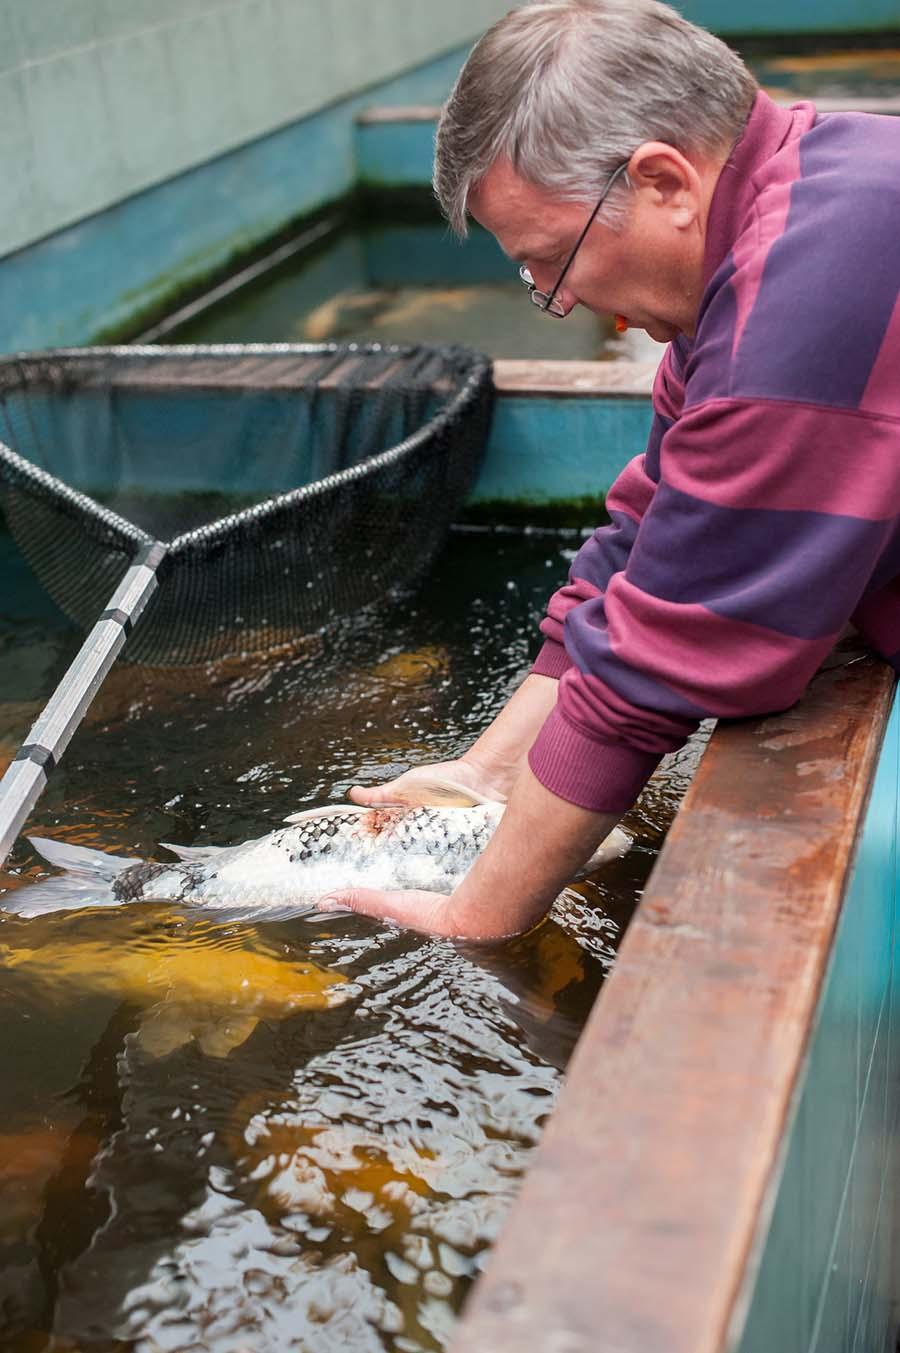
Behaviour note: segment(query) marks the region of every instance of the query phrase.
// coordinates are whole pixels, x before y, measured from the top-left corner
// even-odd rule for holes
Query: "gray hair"
[[[590,202],[610,173],[646,141],[659,140],[692,157],[727,154],[743,130],[759,86],[738,55],[715,36],[683,19],[674,9],[655,0],[532,0],[499,20],[473,48],[440,115],[436,141],[433,188],[454,232],[465,237],[467,198],[497,158],[507,157],[522,178],[567,200]],[[603,209],[603,221],[615,228],[625,219],[628,184],[616,186]]]

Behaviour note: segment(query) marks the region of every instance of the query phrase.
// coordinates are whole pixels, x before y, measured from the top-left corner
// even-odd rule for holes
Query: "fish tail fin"
[[[23,887],[2,897],[0,904],[3,910],[26,917],[62,910],[99,906],[120,905],[112,886],[117,875],[138,861],[41,837],[29,837],[29,841],[47,862],[67,872]]]

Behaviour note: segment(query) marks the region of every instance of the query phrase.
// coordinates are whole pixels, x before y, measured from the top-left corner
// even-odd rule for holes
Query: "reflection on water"
[[[235,925],[159,903],[27,920],[0,914],[0,1085],[0,1347],[12,1353],[85,1350],[365,1351],[439,1350],[507,1211],[560,1086],[563,1072],[697,755],[693,747],[656,779],[629,820],[636,847],[557,902],[552,918],[515,942],[482,947],[426,939],[351,916]],[[416,601],[375,627],[361,621],[272,657],[191,670],[118,668],[71,747],[30,825],[31,830],[119,853],[158,858],[158,841],[226,843],[262,834],[292,810],[343,797],[351,782],[379,778],[408,764],[457,755],[494,713],[526,669],[542,602],[566,572],[570,539],[503,536],[457,536]],[[78,637],[47,614],[4,619],[0,608],[0,717],[15,739],[24,707],[39,703]],[[43,864],[22,840],[0,882],[11,889],[42,872]]]

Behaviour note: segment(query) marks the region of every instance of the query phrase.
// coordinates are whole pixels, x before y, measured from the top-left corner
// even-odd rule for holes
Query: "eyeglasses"
[[[593,209],[552,290],[548,294],[538,290],[530,271],[524,264],[519,269],[519,277],[528,289],[532,303],[538,306],[542,312],[556,318],[565,318],[568,312],[564,309],[562,303],[555,298],[591,226],[614,184],[627,168],[627,161],[619,165],[610,175],[596,204]]]

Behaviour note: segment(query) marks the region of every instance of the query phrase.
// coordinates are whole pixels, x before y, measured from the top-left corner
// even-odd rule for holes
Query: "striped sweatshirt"
[[[745,130],[716,182],[707,227],[702,298],[694,340],[681,336],[668,346],[653,387],[654,416],[646,452],[627,465],[607,496],[610,524],[595,531],[573,560],[568,583],[552,597],[541,629],[546,639],[532,670],[560,678],[557,703],[530,752],[531,770],[550,792],[589,809],[619,813],[629,808],[663,753],[678,748],[704,716],[739,717],[785,709],[798,698],[849,620],[895,668],[900,664],[900,118],[855,114],[819,115],[809,102],[782,109],[760,92]]]

